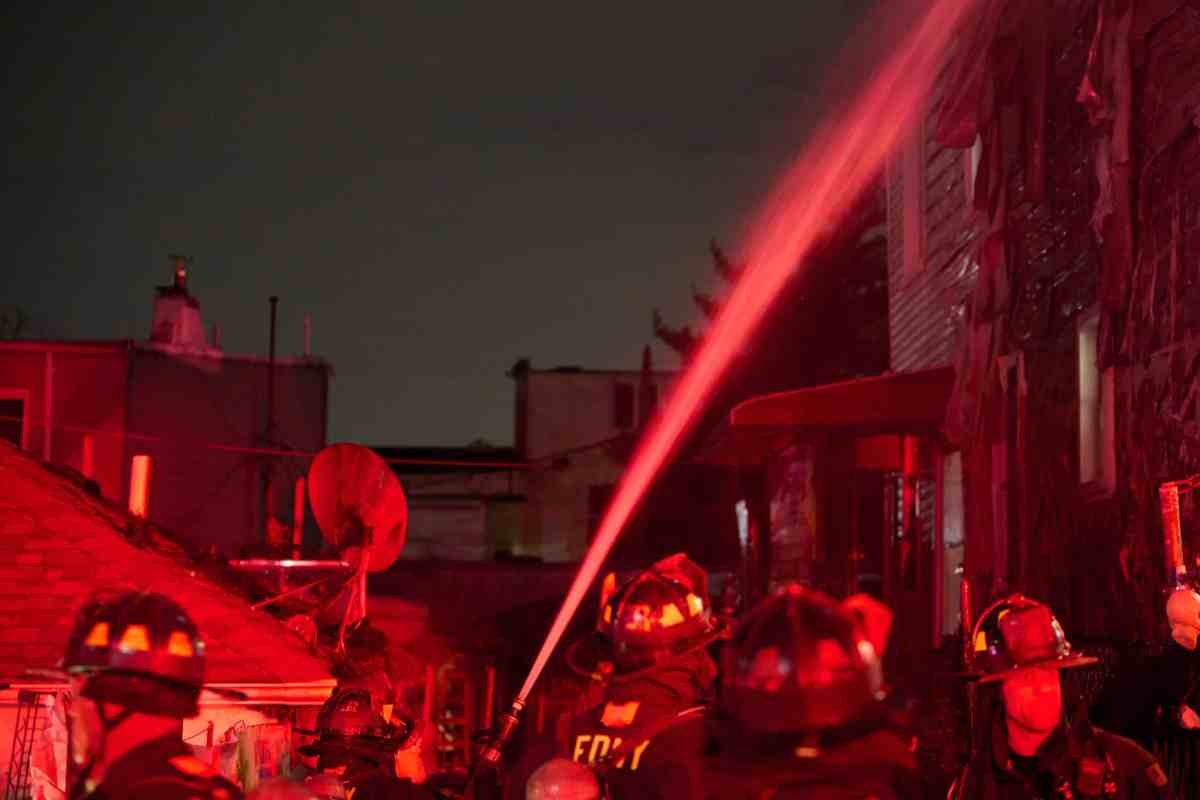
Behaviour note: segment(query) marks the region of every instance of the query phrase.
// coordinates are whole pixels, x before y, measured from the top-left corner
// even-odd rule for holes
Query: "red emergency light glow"
[[[306,479],[302,477],[296,480],[294,489],[293,512],[293,528],[292,532],[293,558],[298,560],[301,555],[306,496]]]
[[[149,492],[152,464],[150,456],[142,454],[133,456],[131,466],[129,504],[129,510],[132,516],[145,520],[148,514]]]
[[[885,3],[889,19],[881,21],[881,30],[898,32],[898,43],[845,112],[821,126],[769,198],[744,250],[749,266],[720,311],[671,397],[640,441],[546,639],[512,707],[519,712],[571,618],[619,534],[660,469],[702,409],[733,356],[742,348],[778,293],[818,240],[834,227],[883,166],[887,157],[911,128],[913,113],[926,107],[924,101],[957,29],[978,3],[974,0],[932,0],[920,3]]]

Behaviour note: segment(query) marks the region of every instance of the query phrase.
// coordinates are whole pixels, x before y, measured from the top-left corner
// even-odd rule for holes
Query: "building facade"
[[[316,453],[326,444],[330,366],[312,357],[280,359],[227,354],[205,339],[197,302],[187,293],[185,279],[178,276],[175,286],[160,287],[151,337],[147,340],[82,342],[21,340],[0,342],[0,436],[45,461],[69,469],[108,499],[124,504],[129,494],[131,460],[138,454],[152,457],[148,517],[195,548],[232,556],[264,540],[268,517],[291,521],[294,482],[307,471],[308,459],[282,456],[285,452]]]
[[[965,568],[976,590],[976,612],[991,596],[1017,589],[1049,601],[1075,635],[1128,641],[1161,638],[1161,592],[1174,577],[1163,533],[1158,487],[1197,473],[1197,266],[1200,262],[1199,132],[1192,111],[1200,86],[1200,69],[1189,55],[1200,27],[1200,10],[1190,3],[1127,5],[1089,0],[1056,0],[1029,17],[1008,3],[996,2],[962,36],[911,146],[919,155],[898,154],[892,168],[890,231],[920,231],[920,239],[894,241],[891,265],[893,351],[906,367],[953,363],[958,377],[946,412],[946,448],[961,465],[965,502]],[[1185,566],[1194,569],[1193,499],[1183,493]],[[943,345],[930,340],[927,330],[950,330]]]
[[[515,442],[517,450],[528,464],[525,544],[517,554],[534,553],[549,561],[577,560],[584,554],[623,470],[642,427],[649,422],[673,384],[676,376],[670,372],[585,370],[574,366],[540,371],[521,361],[509,372],[515,383],[516,401]],[[629,538],[638,535],[630,529]]]
[[[404,559],[437,559],[453,561],[482,561],[507,557],[540,557],[540,553],[529,547],[525,535],[526,504],[525,489],[528,465],[520,459],[515,448],[483,446],[470,447],[377,447],[372,449],[387,461],[403,486],[408,504],[408,530],[406,543],[400,557]]]

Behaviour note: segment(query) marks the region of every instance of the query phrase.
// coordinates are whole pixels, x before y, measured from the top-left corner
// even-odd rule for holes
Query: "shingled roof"
[[[159,534],[136,544],[126,533],[130,519],[122,509],[93,496],[0,439],[0,681],[21,679],[27,670],[51,668],[61,656],[77,607],[96,589],[113,587],[143,589],[167,594],[188,609],[208,646],[208,682],[216,684],[305,684],[332,680],[327,667],[278,621],[261,611],[251,610],[248,600],[231,584],[221,581],[219,568],[190,559],[179,546]]]

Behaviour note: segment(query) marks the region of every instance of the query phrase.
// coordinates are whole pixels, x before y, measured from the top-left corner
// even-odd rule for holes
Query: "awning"
[[[955,370],[949,366],[910,372],[899,372],[755,397],[740,403],[731,411],[727,420],[711,437],[696,459],[701,462],[734,466],[758,463],[763,457],[788,445],[797,434],[838,431],[851,436],[870,436],[884,434],[933,434],[940,429],[955,377]]]

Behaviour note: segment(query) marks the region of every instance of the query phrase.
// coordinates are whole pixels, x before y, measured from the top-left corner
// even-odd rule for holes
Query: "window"
[[[614,406],[613,423],[615,427],[621,430],[628,430],[634,427],[634,387],[632,383],[616,382],[614,386]]]
[[[0,389],[0,438],[10,442],[19,448],[27,449],[28,445],[29,421],[28,413],[29,409],[29,390],[16,390]]]
[[[1115,487],[1114,388],[1114,372],[1112,367],[1102,370],[1098,367],[1099,313],[1093,312],[1081,318],[1077,330],[1079,434],[1079,483],[1087,490],[1101,496],[1111,494]]]

